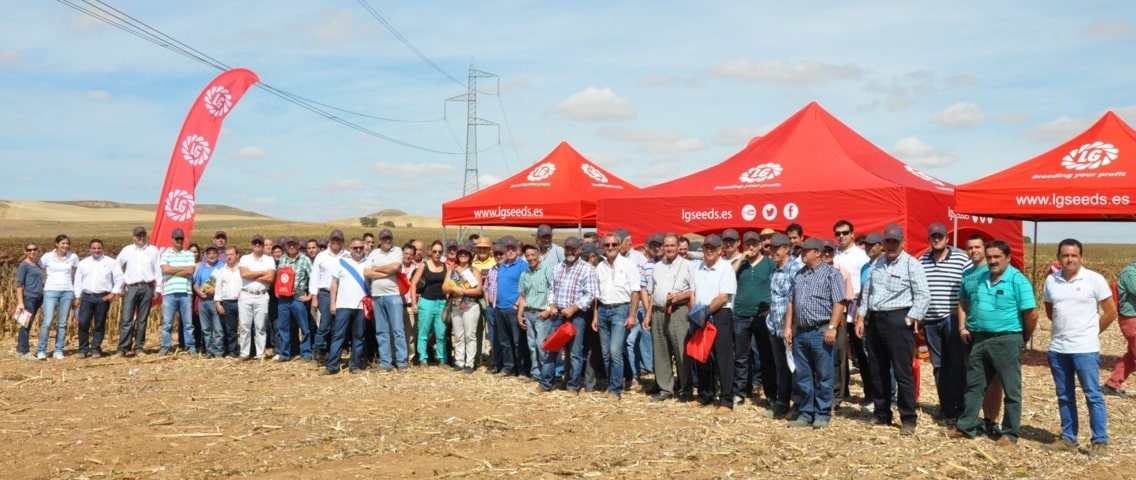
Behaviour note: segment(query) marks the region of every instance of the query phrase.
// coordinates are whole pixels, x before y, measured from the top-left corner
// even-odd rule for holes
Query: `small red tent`
[[[953,186],[905,165],[850,129],[814,102],[724,162],[687,176],[599,202],[599,230],[608,231],[624,226],[635,236],[659,231],[710,233],[728,228],[747,229],[773,228],[782,232],[790,223],[801,223],[806,235],[832,239],[833,224],[840,219],[852,221],[858,233],[881,231],[888,223],[900,223],[906,230],[906,250],[915,253],[928,248],[927,228],[937,221],[953,229]],[[1020,222],[960,215],[958,233],[961,244],[971,233],[982,232],[988,237],[1008,240],[1019,253],[1023,238]]]
[[[1136,220],[1136,178],[1128,178],[1127,173],[1136,173],[1136,132],[1111,110],[1086,131],[1052,150],[1014,166],[956,187],[956,209],[962,212],[1006,218],[1039,221],[1083,221]]]
[[[596,200],[604,197],[639,189],[590,162],[565,142],[561,142],[553,151],[544,158],[514,175],[485,189],[443,204],[442,213],[443,225],[479,225],[532,226],[548,224],[554,227],[594,226],[596,221]]]

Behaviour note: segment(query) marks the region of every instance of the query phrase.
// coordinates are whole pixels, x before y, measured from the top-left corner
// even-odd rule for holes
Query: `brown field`
[[[481,369],[472,375],[452,374],[448,368],[415,368],[406,374],[381,374],[374,370],[323,378],[310,362],[267,363],[196,359],[189,356],[77,359],[74,332],[69,332],[67,359],[30,362],[15,358],[14,322],[5,314],[0,335],[0,440],[9,454],[0,457],[1,478],[313,478],[317,477],[442,478],[475,477],[548,478],[565,477],[672,478],[836,477],[845,478],[1131,478],[1136,470],[1136,417],[1132,401],[1108,396],[1111,442],[1109,457],[1095,459],[1081,454],[1048,454],[1041,446],[1054,440],[1060,431],[1052,380],[1044,359],[1050,323],[1043,319],[1031,350],[1024,357],[1025,386],[1022,441],[1016,449],[1003,449],[982,438],[967,442],[947,440],[947,428],[931,421],[937,402],[929,364],[923,364],[920,430],[914,438],[899,437],[898,428],[866,427],[867,416],[847,403],[827,430],[791,431],[747,403],[726,416],[674,402],[653,403],[636,390],[614,403],[597,394],[533,393],[534,383],[485,375]],[[21,227],[0,223],[0,313],[14,309],[14,264],[28,238],[50,248],[51,235],[67,232],[85,256],[87,237],[102,236],[112,253],[128,241],[129,222],[95,224],[36,222]],[[328,225],[284,224],[269,219],[197,223],[197,233],[225,229],[234,243],[243,246],[252,234],[326,236]],[[1112,279],[1136,253],[1136,245],[1089,245],[1085,264]],[[1114,326],[1103,335],[1102,376],[1106,378],[1125,344]],[[394,229],[397,240],[440,237],[439,229]],[[104,349],[117,340],[118,300],[112,306]],[[158,314],[151,315],[147,345],[153,350],[158,344]],[[1055,246],[1042,244],[1040,265],[1051,264]],[[1087,413],[1081,400],[1082,443],[1087,443]],[[356,226],[344,229],[348,237],[364,232]],[[862,390],[854,384],[853,401]]]

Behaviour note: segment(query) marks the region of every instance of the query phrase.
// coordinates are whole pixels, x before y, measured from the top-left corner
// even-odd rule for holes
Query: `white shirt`
[[[140,283],[156,282],[155,293],[162,293],[160,281],[163,277],[159,264],[160,254],[158,249],[151,244],[147,244],[140,248],[133,244],[129,244],[120,251],[116,260],[118,266],[124,270],[124,284],[129,285]]]
[[[861,292],[861,282],[860,273],[864,265],[868,263],[870,259],[865,251],[853,244],[846,250],[841,250],[837,248],[833,258],[833,263],[842,267],[848,273],[851,278],[853,298]]]
[[[341,249],[338,256],[332,254],[330,249],[318,253],[313,261],[309,279],[309,294],[317,295],[320,289],[330,289],[331,282],[339,268],[339,258],[349,258],[346,249]]]
[[[393,245],[388,252],[383,252],[381,247],[376,248],[368,255],[367,259],[370,263],[370,268],[379,267],[392,264],[401,264],[403,259],[403,254],[401,248]],[[375,297],[393,295],[399,295],[397,279],[398,272],[387,277],[375,279],[371,281],[371,296]]]
[[[275,271],[276,266],[274,258],[267,254],[262,254],[258,260],[254,255],[250,253],[242,256],[237,267],[247,268],[251,272],[256,272]],[[242,289],[252,292],[266,291],[272,285],[249,279],[242,278]]]
[[[646,256],[634,248],[630,250],[626,256],[626,258],[630,259],[635,266],[638,267],[649,261]],[[603,255],[606,260],[606,258],[601,252],[602,257]]]
[[[617,254],[613,265],[609,265],[608,261],[605,256],[596,269],[596,274],[598,282],[597,298],[601,304],[618,304],[630,302],[631,294],[640,289],[640,279],[638,267],[629,258]]]
[[[360,262],[356,262],[352,257],[346,257],[343,262],[335,259],[335,265],[338,267],[333,278],[338,279],[338,286],[335,301],[336,308],[355,309],[362,309],[362,299],[367,295],[363,288],[350,272],[341,264],[345,263],[363,278],[363,274],[366,269],[370,267],[370,261],[365,257]]]
[[[1049,350],[1059,353],[1094,353],[1100,351],[1099,330],[1099,302],[1112,297],[1111,287],[1101,274],[1082,267],[1076,276],[1067,282],[1059,271],[1046,276],[1043,291],[1043,302],[1052,304],[1052,333]]]
[[[211,276],[214,280],[215,284],[215,288],[214,301],[231,301],[238,300],[243,281],[240,275],[239,267],[230,268],[227,264],[213,271]]]
[[[62,259],[57,258],[54,250],[46,253],[41,257],[39,264],[45,271],[44,291],[68,291],[73,289],[73,282],[72,271],[79,265],[78,256],[72,252],[68,252]]]
[[[98,293],[103,294],[110,292],[117,294],[121,293],[123,285],[123,276],[114,259],[106,255],[96,258],[91,255],[79,262],[73,287],[76,298],[80,297],[83,293]]]
[[[693,282],[693,290],[695,298],[695,305],[710,305],[717,296],[724,293],[729,295],[727,301],[721,308],[727,308],[732,309],[734,299],[737,289],[737,280],[732,267],[726,259],[719,259],[713,267],[708,267],[705,262],[700,263],[694,273]]]

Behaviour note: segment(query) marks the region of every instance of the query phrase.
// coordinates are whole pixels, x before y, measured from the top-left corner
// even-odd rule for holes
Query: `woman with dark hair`
[[[37,357],[29,350],[29,331],[37,313],[42,305],[44,294],[44,273],[36,261],[36,256],[39,252],[36,243],[30,243],[25,246],[25,258],[18,266],[16,286],[17,309],[28,313],[27,322],[19,325],[17,351],[20,357],[26,360],[33,360]]]
[[[44,293],[44,316],[41,324],[36,358],[41,360],[46,359],[46,350],[51,324],[56,321],[56,337],[54,358],[61,361],[64,357],[63,350],[66,338],[66,330],[74,296],[74,275],[78,265],[78,256],[70,251],[70,238],[62,234],[55,237],[55,250],[43,254],[38,265],[45,270]]]
[[[412,312],[418,316],[417,349],[420,365],[428,364],[427,344],[432,329],[435,337],[435,349],[437,360],[442,364],[447,363],[446,339],[445,334],[446,328],[442,318],[446,297],[443,288],[446,277],[447,267],[444,261],[443,242],[435,240],[430,246],[424,263],[416,270],[411,282],[411,298],[418,296],[418,302],[412,306]],[[418,290],[419,280],[424,280],[424,288]]]
[[[455,361],[453,369],[469,374],[473,372],[478,339],[477,326],[481,310],[478,300],[482,295],[482,281],[480,271],[471,266],[473,244],[467,241],[460,245],[456,254],[456,264],[448,269],[443,289],[450,299],[450,312],[453,329],[453,341]]]

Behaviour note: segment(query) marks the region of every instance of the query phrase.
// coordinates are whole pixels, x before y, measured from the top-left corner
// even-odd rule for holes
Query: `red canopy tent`
[[[444,203],[442,209],[443,225],[477,225],[532,226],[548,224],[554,227],[567,227],[594,226],[596,221],[596,201],[601,198],[639,189],[587,160],[566,142],[562,142],[544,158],[514,175],[494,185],[461,198]]]
[[[908,252],[918,252],[928,247],[926,229],[936,221],[953,228],[953,186],[905,165],[850,129],[814,102],[805,107],[773,130],[723,162],[687,176],[599,202],[599,230],[608,231],[624,226],[636,237],[659,231],[710,233],[729,228],[745,229],[770,227],[782,231],[791,223],[801,223],[806,235],[832,239],[832,225],[841,218],[854,222],[857,232],[882,231],[887,224],[895,222],[905,227]],[[1020,222],[961,215],[958,225],[958,237],[963,240],[975,231],[1011,242],[1019,252],[1023,239]]]
[[[1128,158],[1136,158],[1136,132],[1111,110],[1086,131],[1052,150],[1014,166],[957,187],[955,193],[957,211],[997,217],[1038,221],[1083,221],[1136,220],[1136,180],[1126,177],[1135,164]]]

